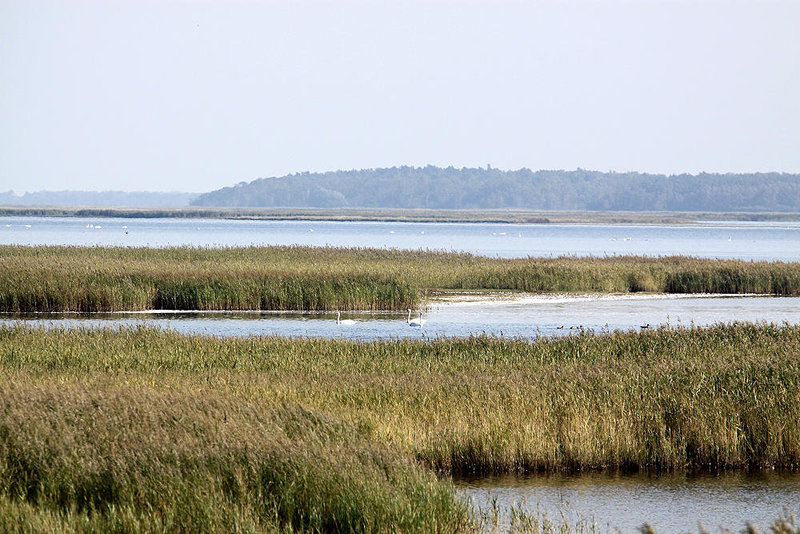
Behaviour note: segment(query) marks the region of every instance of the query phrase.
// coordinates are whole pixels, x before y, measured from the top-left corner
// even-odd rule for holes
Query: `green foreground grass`
[[[475,473],[575,470],[702,470],[800,467],[800,327],[740,324],[700,329],[661,329],[639,333],[582,334],[563,339],[520,340],[486,337],[416,341],[349,342],[340,340],[267,338],[219,339],[140,328],[113,330],[41,330],[21,326],[0,327],[0,530],[64,531],[272,531],[281,530],[461,532],[475,527],[467,506],[456,497],[450,484],[432,473]]]
[[[420,305],[430,290],[506,290],[542,293],[577,292],[753,293],[792,296],[800,296],[800,263],[728,261],[677,257],[548,258],[494,259],[458,253],[342,248],[286,247],[258,247],[222,249],[176,248],[164,249],[0,246],[0,312],[112,311],[158,309],[237,310],[402,310]]]

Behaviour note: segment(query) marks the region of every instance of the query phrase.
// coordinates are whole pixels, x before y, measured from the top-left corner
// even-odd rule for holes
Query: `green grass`
[[[64,531],[272,531],[276,530],[405,531],[465,531],[474,527],[467,506],[456,498],[451,485],[432,474],[592,470],[704,470],[800,467],[800,327],[740,324],[701,329],[661,329],[639,333],[582,334],[568,338],[528,341],[487,337],[422,341],[401,340],[361,342],[270,337],[225,340],[142,328],[46,331],[22,326],[0,327],[0,530]]]
[[[505,290],[535,292],[592,292],[753,293],[800,296],[800,263],[711,260],[682,257],[545,258],[493,259],[458,253],[303,247],[255,247],[222,249],[170,248],[164,249],[0,246],[0,312],[105,311],[157,309],[344,310],[401,310],[419,305],[430,290]]]

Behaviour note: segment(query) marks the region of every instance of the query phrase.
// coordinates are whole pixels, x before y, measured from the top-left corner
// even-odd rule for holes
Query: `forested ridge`
[[[507,208],[549,210],[680,211],[756,211],[787,212],[800,210],[800,175],[781,173],[667,175],[632,172],[624,173],[591,171],[579,169],[574,171],[524,169],[509,171],[490,168],[420,167],[401,166],[389,168],[312,173],[307,172],[240,183],[201,195],[191,203],[197,206],[239,207],[317,207],[463,209],[490,209]]]

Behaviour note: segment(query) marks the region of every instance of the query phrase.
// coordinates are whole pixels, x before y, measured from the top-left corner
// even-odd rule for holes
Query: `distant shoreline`
[[[0,217],[108,217],[137,219],[164,218],[196,219],[276,220],[338,221],[345,222],[404,222],[427,223],[490,223],[523,224],[603,224],[690,225],[723,221],[750,222],[800,222],[800,212],[644,212],[602,211],[481,210],[380,209],[334,208],[205,208],[191,207],[159,208],[27,206],[0,206]]]

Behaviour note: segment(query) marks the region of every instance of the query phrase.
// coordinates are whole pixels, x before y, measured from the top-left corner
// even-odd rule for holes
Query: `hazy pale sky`
[[[248,1],[60,1],[0,0],[0,190],[31,191],[46,189],[205,191],[255,178],[296,172],[408,165],[492,166],[501,168],[627,170],[670,173],[693,172],[800,171],[800,1],[525,1],[262,2]]]

